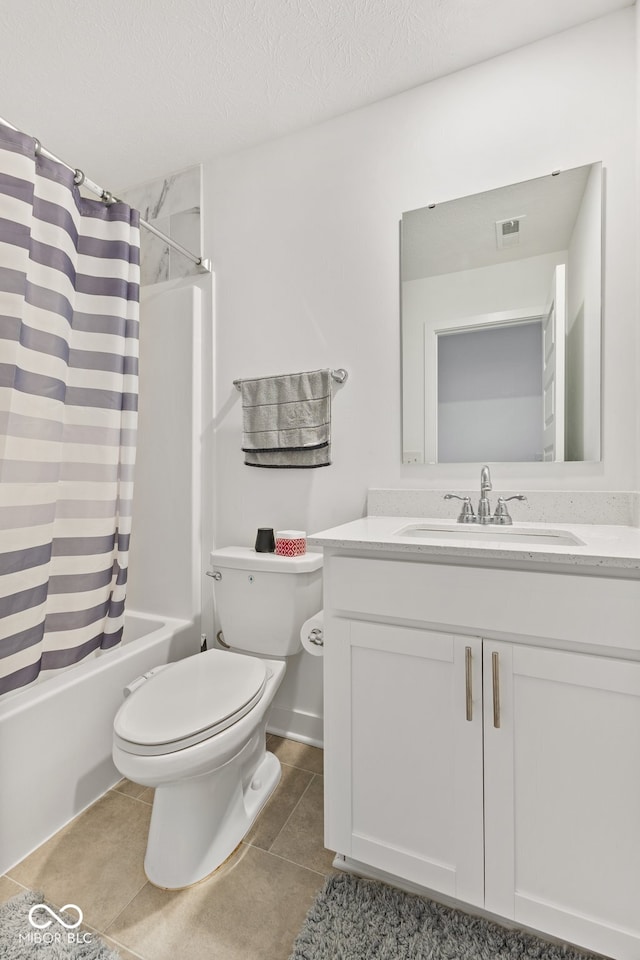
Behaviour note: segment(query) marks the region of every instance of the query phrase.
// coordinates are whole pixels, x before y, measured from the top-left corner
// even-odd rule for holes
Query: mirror
[[[401,288],[403,463],[554,461],[600,460],[601,380],[602,163],[593,164],[404,213],[401,226]]]

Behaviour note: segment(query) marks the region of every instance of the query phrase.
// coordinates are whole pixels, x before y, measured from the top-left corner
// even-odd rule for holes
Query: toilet
[[[115,715],[113,738],[113,762],[122,775],[139,784],[156,787],[144,865],[148,880],[165,890],[186,887],[209,876],[239,845],[278,783],[282,772],[278,758],[266,750],[266,730],[269,708],[286,671],[286,658],[299,653],[301,624],[322,607],[322,554],[309,553],[293,558],[261,553],[243,547],[227,547],[210,553],[217,609],[227,650],[212,649],[157,669],[131,683],[131,692]]]

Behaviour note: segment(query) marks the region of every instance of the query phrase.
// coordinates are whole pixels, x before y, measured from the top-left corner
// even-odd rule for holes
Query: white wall
[[[567,464],[505,467],[493,472],[497,479],[516,478],[529,488],[628,489],[635,484],[635,456],[627,440],[635,431],[635,335],[635,223],[629,212],[635,200],[634,8],[628,9],[281,140],[205,166],[206,249],[212,250],[218,290],[217,305],[219,492],[218,541],[250,537],[258,524],[297,524],[312,529],[362,513],[367,486],[444,486],[458,478],[475,477],[475,467],[400,467],[398,272],[398,221],[403,210],[602,159],[606,169],[606,270],[604,327],[605,383],[604,462],[599,465]],[[322,366],[348,366],[352,379],[338,392],[334,406],[334,466],[306,474],[263,472],[243,467],[239,450],[240,406],[232,378]]]
[[[636,3],[633,8],[635,15],[635,25],[636,81],[635,86],[636,94],[635,139],[636,157],[640,157],[640,4]],[[634,302],[636,317],[640,322],[640,241],[636,241],[635,255],[635,273],[636,281],[634,293]],[[636,198],[635,209],[636,237],[640,239],[640,164],[636,163]],[[636,420],[636,430],[634,435],[636,454],[637,477],[640,478],[640,416]],[[635,358],[636,368],[640,367],[640,336],[637,340]],[[640,515],[635,518],[640,524]],[[634,209],[630,205],[630,210]]]
[[[636,411],[637,404],[635,274],[636,137],[634,8],[601,19],[299,133],[206,165],[204,172],[205,249],[213,256],[217,290],[216,491],[216,544],[251,543],[258,525],[316,530],[363,514],[368,487],[443,487],[477,483],[477,465],[401,466],[398,229],[401,212],[602,159],[606,170],[606,268],[604,334],[604,461],[597,464],[513,464],[493,469],[494,489],[632,489],[636,483]],[[347,366],[351,379],[336,392],[333,414],[333,466],[311,471],[263,471],[242,466],[240,397],[230,382],[235,378],[322,367]],[[286,695],[305,701],[317,694],[320,672],[313,665],[299,667],[296,690]]]

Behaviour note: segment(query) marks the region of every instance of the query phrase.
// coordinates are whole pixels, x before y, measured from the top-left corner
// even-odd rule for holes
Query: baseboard
[[[323,737],[323,718],[300,711],[274,706],[271,711],[267,725],[267,732],[276,735],[322,748],[324,744]]]

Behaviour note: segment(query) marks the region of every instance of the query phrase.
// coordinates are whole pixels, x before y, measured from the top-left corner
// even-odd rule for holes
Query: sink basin
[[[506,545],[511,544],[516,545],[523,544],[565,546],[584,546],[584,542],[567,530],[529,527],[525,529],[515,526],[460,524],[437,524],[427,522],[423,524],[411,524],[395,531],[395,535],[430,542],[437,540],[456,541],[471,541],[478,543],[485,541],[500,542]]]

